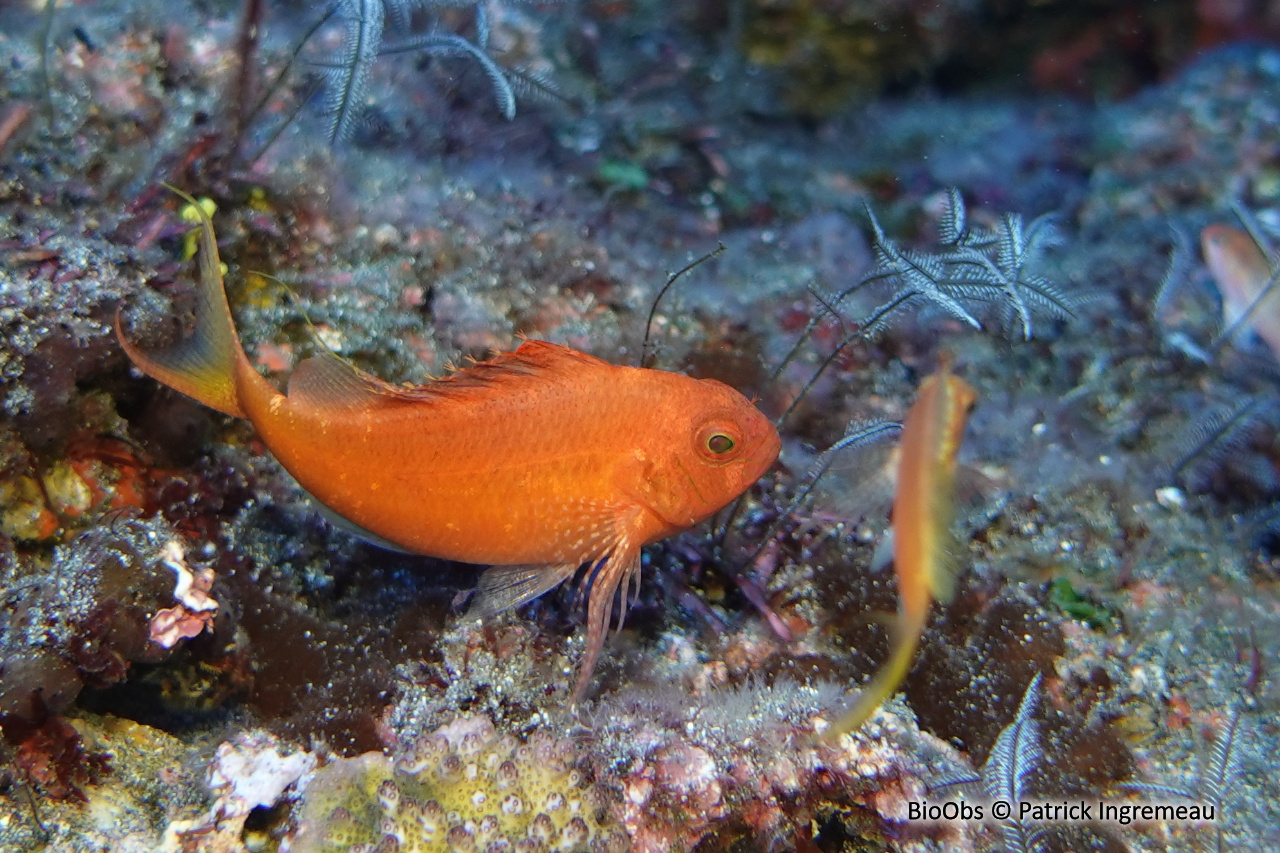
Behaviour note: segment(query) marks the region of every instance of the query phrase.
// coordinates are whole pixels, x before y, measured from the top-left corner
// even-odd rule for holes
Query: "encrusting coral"
[[[393,760],[377,752],[333,761],[318,771],[305,789],[298,836],[290,848],[291,853],[383,853],[387,851],[594,851],[625,851],[625,837],[612,824],[602,792],[577,767],[577,750],[571,741],[559,740],[544,730],[536,730],[523,742],[509,733],[500,737],[487,717],[465,716],[416,739]]]

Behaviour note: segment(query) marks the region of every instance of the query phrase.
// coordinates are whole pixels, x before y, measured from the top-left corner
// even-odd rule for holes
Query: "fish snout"
[[[781,442],[779,434],[772,424],[760,414],[758,422],[751,424],[748,432],[747,445],[750,449],[742,461],[746,462],[744,473],[746,481],[744,487],[756,482],[770,469],[779,456],[781,449]]]

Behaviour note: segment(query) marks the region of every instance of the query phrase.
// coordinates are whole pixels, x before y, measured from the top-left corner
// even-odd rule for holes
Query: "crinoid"
[[[1070,296],[1034,270],[1047,249],[1063,243],[1051,214],[1041,215],[1027,224],[1019,214],[1005,213],[995,228],[969,228],[963,197],[955,187],[947,190],[947,205],[940,220],[942,251],[931,254],[915,250],[900,250],[885,234],[869,207],[867,211],[874,231],[877,266],[868,278],[892,282],[896,288],[890,299],[872,313],[862,325],[869,335],[901,307],[930,303],[977,328],[983,327],[977,316],[984,307],[995,312],[1000,327],[1010,336],[1030,340],[1034,334],[1033,317],[1039,315],[1062,319],[1072,318],[1079,298]]]
[[[1031,799],[1031,779],[1038,772],[1043,760],[1043,749],[1040,738],[1039,723],[1034,719],[1042,676],[1038,672],[1027,687],[1013,721],[1000,732],[986,762],[979,771],[963,771],[948,776],[931,786],[932,791],[978,786],[989,799],[1010,804],[1017,804]],[[1007,853],[1038,853],[1046,847],[1046,830],[1011,816],[1000,824],[1003,842]]]
[[[1211,748],[1199,764],[1196,774],[1184,785],[1139,782],[1127,783],[1123,787],[1133,792],[1163,799],[1196,801],[1212,806],[1217,814],[1215,822],[1217,829],[1216,850],[1220,853],[1224,850],[1224,828],[1228,817],[1224,809],[1240,793],[1244,772],[1244,749],[1252,730],[1251,721],[1243,715],[1238,705],[1231,712],[1224,727],[1218,733]]]
[[[902,425],[896,422],[877,420],[863,422],[855,420],[847,424],[844,436],[817,456],[800,482],[790,503],[777,517],[761,538],[760,544],[746,563],[752,563],[776,537],[787,522],[794,517],[828,473],[843,459],[881,441],[895,437],[901,433]]]
[[[381,0],[339,0],[336,12],[346,29],[340,53],[316,64],[322,68],[326,83],[327,108],[330,114],[329,137],[331,143],[336,143],[350,135],[359,109],[368,86],[369,76],[382,44],[384,17]]]
[[[490,54],[492,15],[488,0],[338,0],[332,11],[344,25],[345,33],[341,49],[334,55],[316,63],[323,71],[327,92],[327,107],[330,114],[329,135],[331,143],[341,142],[351,134],[361,111],[373,64],[381,55],[412,52],[469,58],[479,64],[490,83],[499,111],[508,121],[516,115],[516,91],[552,95],[556,94],[555,87],[538,75],[501,65]],[[437,12],[445,8],[466,8],[473,9],[472,37],[446,30],[434,19],[423,33],[414,31],[415,11]],[[388,24],[393,31],[407,35],[397,41],[387,42],[385,38]]]
[[[1041,215],[1027,224],[1019,214],[1005,213],[994,228],[970,227],[960,191],[949,187],[939,224],[941,246],[936,252],[901,247],[888,236],[870,207],[865,208],[873,233],[874,268],[851,284],[828,297],[817,296],[821,306],[770,378],[779,378],[820,325],[834,316],[847,331],[796,398],[803,397],[840,352],[858,340],[876,339],[910,310],[935,309],[977,330],[993,324],[1008,338],[1033,339],[1040,320],[1070,320],[1086,298],[1068,293],[1037,271],[1047,250],[1064,242],[1051,214]],[[854,294],[875,287],[891,289],[887,299],[863,316],[849,315],[846,304]]]
[[[1229,467],[1236,481],[1245,481],[1265,492],[1272,490],[1276,475],[1270,462],[1264,455],[1256,453],[1253,446],[1261,430],[1276,430],[1280,410],[1273,395],[1259,394],[1210,406],[1184,426],[1168,450],[1170,481],[1202,486],[1217,468]]]

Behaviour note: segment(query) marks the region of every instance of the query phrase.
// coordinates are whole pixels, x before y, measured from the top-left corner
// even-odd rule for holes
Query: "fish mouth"
[[[740,489],[744,491],[760,480],[769,470],[778,457],[778,450],[770,451],[767,447],[760,450],[751,454],[742,456],[733,464],[738,467],[740,480]]]

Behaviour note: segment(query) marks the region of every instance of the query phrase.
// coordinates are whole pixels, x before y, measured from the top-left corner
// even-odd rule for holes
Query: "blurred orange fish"
[[[857,703],[830,729],[831,737],[857,730],[894,691],[908,673],[926,623],[932,599],[949,600],[953,586],[950,546],[958,451],[969,415],[977,396],[970,384],[951,374],[946,363],[935,373],[925,378],[904,422],[898,459],[892,516],[893,553],[898,587],[899,607],[889,659],[860,693]]]
[[[1280,290],[1274,290],[1264,297],[1263,290],[1272,286],[1273,268],[1249,232],[1226,225],[1216,224],[1205,227],[1200,234],[1203,257],[1222,296],[1224,328],[1230,329],[1249,311],[1249,316],[1245,323],[1262,338],[1275,355],[1280,359]]]
[[[213,229],[207,214],[201,213],[199,245],[200,282],[194,336],[169,350],[147,353],[128,341],[116,322],[123,350],[141,371],[223,413],[248,418],[281,464],[327,509],[371,540],[413,553],[494,566],[480,578],[477,612],[484,616],[529,601],[570,578],[586,564],[587,636],[573,703],[583,698],[619,594],[618,624],[626,612],[629,584],[639,584],[641,547],[691,527],[721,509],[755,482],[775,461],[781,444],[773,425],[740,393],[721,383],[658,370],[620,367],[558,345],[536,341],[419,387],[395,386],[362,372],[328,352],[300,363],[283,395],[254,370],[241,347],[226,299]]]

